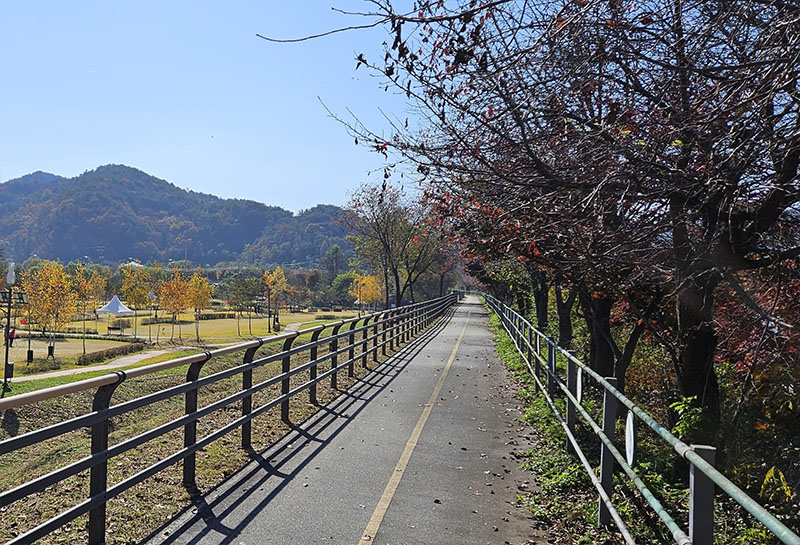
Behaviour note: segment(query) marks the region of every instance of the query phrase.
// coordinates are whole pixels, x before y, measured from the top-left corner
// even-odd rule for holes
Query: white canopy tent
[[[117,295],[114,295],[112,299],[104,306],[96,310],[97,315],[107,314],[115,316],[133,316],[134,312],[120,301]]]
[[[112,299],[104,306],[96,310],[96,315],[104,315],[117,317],[130,316],[135,316],[134,312],[120,301],[117,295],[114,295]],[[125,334],[123,329],[124,325],[120,324],[120,335]],[[109,317],[109,323],[108,325],[109,333],[112,328]]]

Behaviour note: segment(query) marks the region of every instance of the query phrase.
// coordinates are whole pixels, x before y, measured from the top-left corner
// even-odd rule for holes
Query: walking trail
[[[284,545],[288,544],[461,545],[544,543],[532,526],[528,511],[517,503],[517,492],[535,486],[528,472],[519,469],[518,458],[530,445],[526,427],[518,421],[524,411],[509,384],[503,364],[497,359],[487,323],[487,312],[476,298],[467,298],[451,314],[376,368],[370,374],[302,424],[297,425],[265,452],[252,452],[252,462],[207,493],[194,499],[193,506],[152,533],[145,545]]]

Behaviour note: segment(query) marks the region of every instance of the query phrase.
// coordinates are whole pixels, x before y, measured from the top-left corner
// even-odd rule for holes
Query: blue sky
[[[380,55],[380,43],[387,37],[384,29],[349,32],[297,44],[273,44],[257,38],[255,33],[282,38],[296,37],[365,22],[333,12],[330,7],[363,11],[369,6],[360,0],[290,2],[120,1],[4,2],[0,14],[0,182],[39,170],[70,177],[103,164],[122,162],[183,187],[220,196],[252,199],[296,211],[319,203],[344,204],[348,193],[368,178],[368,171],[382,167],[383,157],[356,146],[340,124],[329,118],[317,96],[343,117],[350,108],[369,126],[381,132],[389,126],[378,108],[403,119],[406,115],[403,101],[362,68],[355,72],[355,56],[363,51],[369,59]]]

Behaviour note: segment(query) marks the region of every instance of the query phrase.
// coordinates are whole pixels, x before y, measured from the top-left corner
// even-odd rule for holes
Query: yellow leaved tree
[[[25,274],[22,283],[30,302],[30,315],[42,329],[43,333],[49,328],[51,333],[48,355],[54,355],[54,331],[69,322],[77,310],[77,295],[72,289],[72,283],[69,276],[60,263],[46,261],[41,269]]]
[[[361,311],[366,306],[372,305],[381,299],[381,284],[379,278],[374,275],[365,275],[357,274],[348,293],[358,302],[359,308],[359,316]]]
[[[264,292],[267,299],[268,316],[271,316],[271,305],[274,300],[275,304],[275,325],[279,327],[279,319],[278,315],[279,299],[280,295],[288,289],[288,283],[281,266],[277,266],[271,273],[269,270],[265,271],[262,277],[262,282],[264,286]],[[268,331],[271,332],[271,320],[268,320]]]
[[[91,277],[87,276],[83,264],[79,261],[75,267],[73,279],[73,284],[76,292],[77,302],[80,306],[82,325],[82,336],[83,354],[86,354],[86,310],[91,301]]]
[[[88,281],[88,298],[91,308],[95,309],[99,307],[106,294],[107,283],[108,279],[99,270],[94,269]],[[95,311],[95,330],[97,330],[97,322],[99,317]]]
[[[174,268],[170,280],[161,283],[158,288],[158,294],[160,306],[172,316],[172,327],[170,341],[174,340],[174,327],[177,320],[179,328],[179,339],[182,340],[180,323],[178,319],[178,315],[189,307],[188,292],[188,284],[183,278],[179,270]]]
[[[137,310],[144,307],[148,306],[150,299],[149,294],[152,281],[150,272],[145,267],[129,264],[122,267],[123,281],[120,291],[122,295],[126,298],[127,305],[133,309],[134,313],[134,338],[137,334]]]
[[[188,290],[187,299],[188,297],[188,306],[194,310],[196,331],[196,340],[200,343],[199,330],[199,322],[200,314],[202,310],[209,307],[213,293],[213,288],[209,283],[206,277],[201,272],[199,268],[193,275],[187,284]]]

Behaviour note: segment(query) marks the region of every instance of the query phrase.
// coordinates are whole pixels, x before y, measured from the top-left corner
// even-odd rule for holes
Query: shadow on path
[[[252,461],[205,494],[196,498],[193,503],[147,537],[142,543],[156,543],[168,545],[179,543],[195,544],[212,531],[220,533],[219,545],[230,544],[284,488],[291,480],[298,476],[333,439],[342,432],[363,409],[392,383],[396,376],[404,370],[412,359],[448,325],[457,307],[452,307],[434,326],[380,364],[348,391],[344,392],[300,425],[295,425],[270,447],[261,452],[250,451]],[[240,523],[233,527],[227,526],[221,522],[245,498],[251,495],[266,483],[269,478],[282,480],[247,515]],[[161,540],[155,540],[171,525],[193,508],[198,512]],[[180,541],[184,534],[201,520],[206,524],[190,541]],[[280,469],[292,460],[296,467],[286,473]],[[261,473],[258,481],[250,481]]]

